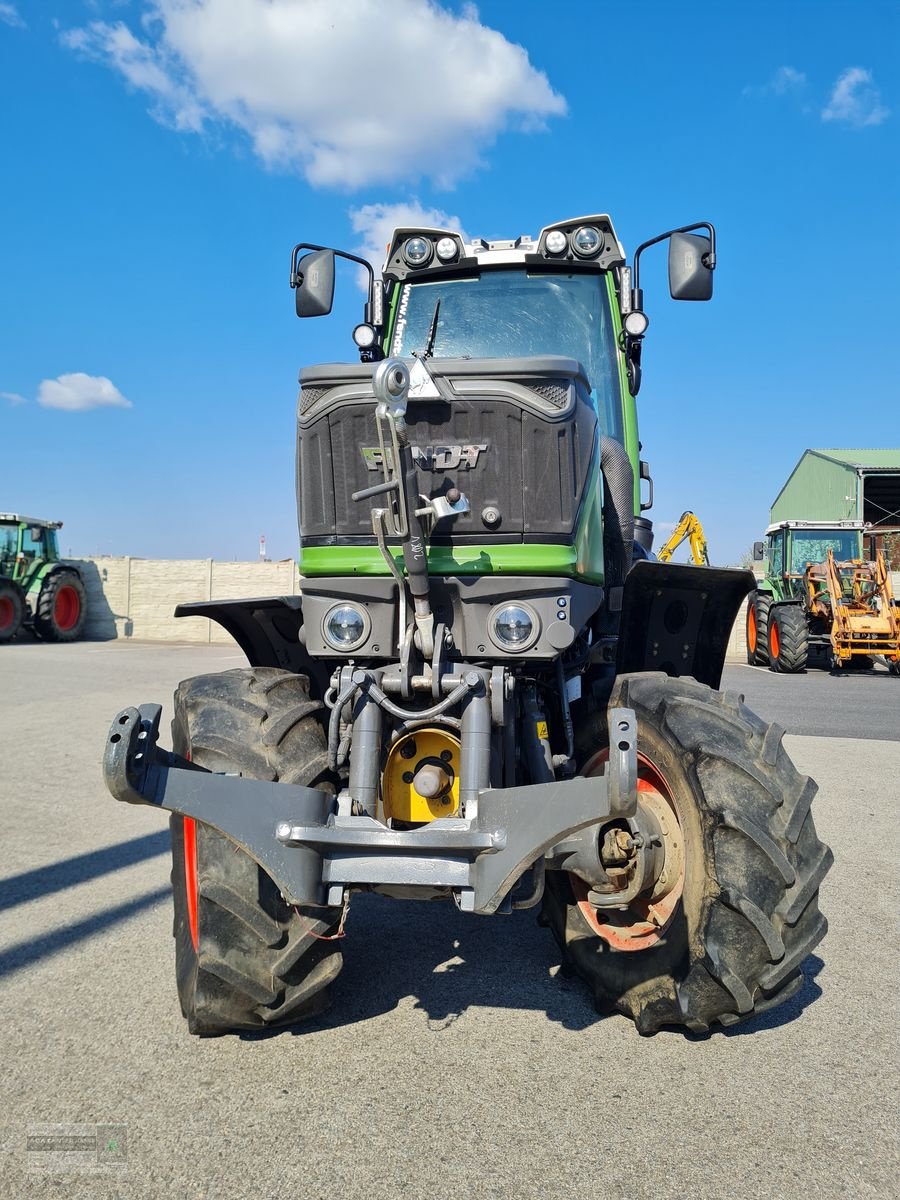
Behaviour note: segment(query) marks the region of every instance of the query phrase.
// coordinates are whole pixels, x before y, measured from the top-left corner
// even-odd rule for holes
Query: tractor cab
[[[776,601],[801,598],[804,588],[804,577],[809,564],[825,564],[829,549],[837,561],[862,560],[864,523],[858,522],[783,521],[767,527],[765,543],[757,542],[754,548],[754,558],[766,562],[766,588]]]

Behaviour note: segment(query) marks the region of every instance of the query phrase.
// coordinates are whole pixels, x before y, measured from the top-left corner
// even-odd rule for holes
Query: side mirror
[[[761,541],[757,541],[753,543],[753,561],[757,562],[765,560],[765,544]]]
[[[335,282],[335,258],[333,250],[323,250],[305,255],[297,263],[296,272],[298,279],[295,292],[296,315],[301,318],[321,316],[331,312],[333,302]]]
[[[33,542],[38,543],[42,540],[43,534],[43,528],[39,526],[34,526],[30,528],[29,533],[30,537]]]
[[[713,295],[713,273],[710,267],[711,242],[709,238],[685,233],[674,233],[670,236],[668,259],[669,286],[671,297],[676,300],[708,301]]]

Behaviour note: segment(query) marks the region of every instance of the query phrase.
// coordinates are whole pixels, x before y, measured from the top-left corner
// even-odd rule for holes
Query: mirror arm
[[[293,247],[291,254],[289,286],[293,289],[298,287],[303,280],[298,269],[298,256],[301,251],[317,251],[330,250],[337,256],[362,266],[368,272],[368,297],[365,309],[365,322],[379,328],[383,323],[383,293],[376,286],[374,269],[369,261],[353,254],[325,246],[307,243],[299,243]]]
[[[668,239],[674,234],[691,232],[700,229],[708,230],[710,239],[710,251],[702,256],[703,265],[711,271],[715,269],[716,263],[716,235],[714,226],[710,222],[703,221],[686,226],[670,230],[639,245],[635,252],[632,271],[633,277],[632,307],[642,311],[642,294],[639,284],[639,262],[641,253],[651,246]]]

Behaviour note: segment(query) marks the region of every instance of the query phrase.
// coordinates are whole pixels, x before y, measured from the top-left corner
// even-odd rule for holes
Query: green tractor
[[[12,641],[23,626],[30,627],[37,636],[47,641],[68,642],[77,640],[83,633],[87,615],[85,585],[77,568],[60,562],[57,533],[63,522],[46,521],[13,513],[0,513],[0,643]]]
[[[878,550],[873,561],[864,558],[863,539],[867,527],[859,521],[830,522],[797,520],[777,522],[766,530],[766,542],[754,543],[754,559],[766,562],[766,575],[748,599],[746,622],[748,664],[763,665],[783,674],[801,673],[808,665],[825,668],[871,670],[878,656],[893,674],[900,674],[900,624],[885,560]]]
[[[382,278],[356,256],[310,243],[293,247],[290,276],[300,318],[331,312],[337,257],[368,270],[368,301],[353,336],[361,361],[306,367],[299,378],[297,464],[302,595],[181,604],[177,616],[206,615],[230,632],[248,657],[248,667],[184,680],[175,692],[171,753],[157,746],[161,706],[127,707],[113,721],[104,756],[105,783],[115,799],[169,810],[172,834],[176,979],[189,1030],[202,1035],[287,1024],[319,1011],[339,968],[350,899],[359,892],[454,904],[464,913],[489,915],[534,907],[559,944],[563,968],[582,977],[599,1009],[627,1014],[645,1035],[669,1025],[697,1031],[735,1022],[784,1001],[802,986],[801,964],[826,931],[817,896],[832,854],[817,838],[810,811],[816,785],[796,771],[782,747],[782,729],[759,720],[736,694],[717,691],[732,622],[753,581],[750,572],[657,563],[648,558],[652,537],[636,414],[646,317],[638,278],[642,251],[668,238],[670,291],[677,300],[711,297],[716,235],[707,222],[670,231],[641,245],[629,267],[609,217],[601,214],[550,224],[536,237],[466,243],[451,229],[400,228],[392,238]]]

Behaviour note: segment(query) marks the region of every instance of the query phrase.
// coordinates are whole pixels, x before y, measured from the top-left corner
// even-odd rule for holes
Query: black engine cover
[[[582,366],[569,358],[546,356],[526,359],[430,360],[426,365],[442,398],[408,400],[407,421],[422,495],[432,497],[455,487],[468,496],[470,511],[435,529],[432,542],[465,545],[484,541],[566,543],[571,542],[593,456],[598,448],[598,416]],[[303,369],[298,414],[297,492],[301,540],[304,545],[372,544],[371,502],[354,503],[352,493],[379,482],[382,477],[369,364],[331,364]]]

